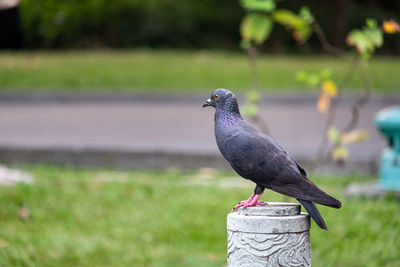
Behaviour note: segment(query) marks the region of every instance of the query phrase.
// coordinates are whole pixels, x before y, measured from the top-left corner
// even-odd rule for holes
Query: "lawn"
[[[126,172],[107,170],[83,170],[46,166],[25,168],[36,176],[36,182],[30,185],[22,184],[10,188],[0,187],[0,266],[223,266],[226,262],[226,216],[234,204],[248,197],[253,186],[229,172],[184,172],[172,169],[165,171],[138,171]],[[312,247],[312,262],[314,266],[400,266],[400,257],[398,253],[400,241],[400,203],[389,197],[381,200],[359,199],[344,199],[342,190],[352,181],[372,181],[367,177],[358,178],[340,177],[320,177],[314,180],[324,189],[342,200],[343,208],[339,210],[319,207],[329,227],[329,232],[321,230],[313,223],[311,231]],[[282,196],[267,191],[262,200],[283,201]]]
[[[211,89],[222,87],[229,88],[239,91],[251,88],[251,77],[246,56],[239,52],[196,51],[146,50],[116,50],[50,52],[43,51],[29,52],[0,52],[0,92],[46,92],[50,91],[75,92],[135,92],[146,93],[150,92],[165,93],[173,92],[177,93],[200,92],[209,93]],[[339,82],[349,67],[349,62],[323,55],[305,56],[261,55],[258,62],[261,86],[263,91],[270,92],[317,92],[316,88],[309,88],[295,80],[297,71],[317,72],[328,67],[332,70],[334,80]],[[398,92],[398,86],[400,82],[400,60],[395,57],[378,57],[373,59],[366,69],[371,82],[371,86],[375,92],[384,93]],[[346,90],[350,92],[357,91],[362,85],[360,77],[355,74],[349,82]]]

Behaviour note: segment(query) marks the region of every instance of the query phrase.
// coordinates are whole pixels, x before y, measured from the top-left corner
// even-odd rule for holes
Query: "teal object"
[[[381,186],[385,189],[392,190],[400,190],[400,106],[393,106],[384,109],[378,112],[375,119],[375,122],[378,128],[386,138],[388,143],[388,147],[386,147],[382,153],[381,159],[380,170],[380,182]]]

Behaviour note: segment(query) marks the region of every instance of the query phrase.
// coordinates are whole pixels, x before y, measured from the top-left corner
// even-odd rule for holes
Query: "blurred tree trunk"
[[[332,1],[334,12],[334,23],[332,33],[332,44],[335,46],[341,47],[343,45],[347,27],[347,18],[348,0],[334,0]]]
[[[0,2],[0,49],[17,49],[21,48],[21,39],[22,39],[20,18],[19,9],[19,5],[9,7],[7,6],[1,6],[9,3],[7,2],[11,2],[11,5],[18,4],[18,1],[6,1]]]

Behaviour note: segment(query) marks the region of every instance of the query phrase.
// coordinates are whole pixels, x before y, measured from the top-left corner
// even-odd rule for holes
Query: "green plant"
[[[369,99],[371,92],[369,79],[364,70],[364,66],[371,57],[375,50],[383,45],[383,32],[390,34],[400,32],[400,27],[394,20],[384,21],[381,28],[374,19],[367,19],[366,26],[361,29],[354,29],[346,36],[346,41],[349,46],[356,48],[357,54],[349,58],[344,50],[331,45],[327,40],[323,30],[307,7],[302,7],[298,14],[286,9],[277,9],[276,0],[242,0],[241,2],[247,13],[243,19],[240,29],[242,41],[240,46],[246,50],[249,58],[249,63],[253,78],[253,87],[255,91],[249,91],[245,112],[251,119],[261,122],[257,108],[260,96],[254,97],[259,91],[259,80],[256,62],[257,48],[266,42],[271,33],[275,23],[281,24],[291,32],[293,37],[300,45],[305,43],[314,31],[320,41],[323,49],[327,52],[349,62],[350,66],[343,80],[339,85],[331,78],[332,74],[330,69],[324,69],[317,73],[309,73],[305,71],[299,71],[296,75],[297,79],[311,87],[320,87],[321,91],[317,103],[317,109],[323,113],[327,113],[324,131],[312,168],[318,164],[330,158],[341,164],[350,155],[346,144],[359,142],[367,138],[369,134],[364,130],[356,128],[360,114],[360,110]],[[352,105],[349,122],[340,130],[334,126],[337,107],[343,88],[355,71],[360,75],[363,83],[363,91],[358,99]]]
[[[246,10],[246,14],[243,18],[240,26],[241,42],[241,47],[247,52],[250,69],[252,74],[253,88],[247,95],[245,104],[243,108],[244,115],[248,116],[252,121],[256,122],[263,131],[270,134],[267,125],[259,115],[258,103],[261,99],[259,78],[256,59],[258,49],[269,37],[274,27],[275,23],[282,25],[290,31],[297,42],[301,44],[305,42],[310,37],[312,30],[310,24],[314,18],[308,8],[302,7],[297,15],[288,9],[278,9],[275,0],[241,0],[242,7]]]
[[[326,132],[322,139],[314,161],[314,166],[318,163],[327,159],[330,153],[331,158],[340,164],[349,157],[349,153],[348,144],[360,142],[368,138],[369,133],[365,130],[361,129],[356,129],[360,114],[360,110],[366,103],[370,97],[371,93],[370,82],[365,70],[365,65],[369,64],[369,60],[372,56],[375,50],[383,45],[383,36],[384,32],[392,34],[400,31],[400,28],[396,22],[392,21],[388,22],[384,21],[381,28],[374,19],[366,19],[366,25],[362,30],[356,29],[350,31],[345,40],[349,46],[356,48],[357,53],[349,60],[339,48],[335,48],[335,54],[344,60],[350,61],[350,66],[346,77],[338,88],[332,80],[325,80],[322,86],[322,91],[317,103],[318,108],[320,112],[324,112],[329,111],[326,121],[324,133]],[[363,90],[359,98],[352,104],[350,118],[347,124],[340,130],[334,126],[335,118],[337,107],[337,103],[341,94],[341,90],[355,70],[361,78],[363,85]],[[335,98],[331,106],[330,102],[331,96]],[[334,92],[333,94],[326,93],[329,91]],[[329,140],[330,145],[325,141]],[[331,86],[326,86],[328,82]],[[326,89],[331,87],[331,91]]]

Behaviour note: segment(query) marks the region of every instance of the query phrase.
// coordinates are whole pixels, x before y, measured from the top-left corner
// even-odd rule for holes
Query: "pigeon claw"
[[[253,206],[265,206],[265,203],[263,202],[258,201],[253,204],[250,203],[244,206],[244,208],[250,207]]]
[[[267,205],[263,202],[258,201],[259,197],[260,199],[261,194],[258,195],[254,194],[253,194],[248,200],[239,202],[238,205],[235,206],[233,210],[236,211],[241,207],[245,208],[260,205],[260,206],[264,206]]]
[[[258,201],[257,201],[253,203],[248,203],[242,202],[235,206],[232,211],[236,211],[241,207],[246,208],[254,206],[265,206],[266,204],[266,203]]]

